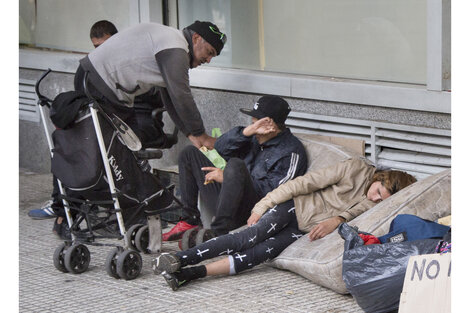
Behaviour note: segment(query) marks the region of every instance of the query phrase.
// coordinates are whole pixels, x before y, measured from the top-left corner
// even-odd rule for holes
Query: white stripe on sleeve
[[[295,153],[291,153],[291,157],[290,166],[288,170],[287,174],[284,178],[280,180],[279,185],[280,185],[293,178],[295,174],[297,167],[299,158],[299,154]]]

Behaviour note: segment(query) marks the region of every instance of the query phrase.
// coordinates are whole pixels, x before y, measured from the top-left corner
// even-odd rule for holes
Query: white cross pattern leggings
[[[177,255],[183,259],[183,263],[189,265],[194,265],[202,261],[223,255],[231,255],[232,272],[238,273],[266,261],[274,258],[281,253],[284,249],[303,235],[303,234],[298,228],[293,199],[273,207],[265,213],[256,224],[237,233],[233,234],[228,234],[214,238],[185,251],[177,252]]]

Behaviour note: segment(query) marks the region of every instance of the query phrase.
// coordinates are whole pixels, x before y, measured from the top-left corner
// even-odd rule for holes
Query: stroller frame
[[[116,247],[108,253],[105,264],[108,275],[117,279],[122,278],[129,280],[139,277],[142,267],[142,259],[139,251],[145,253],[157,253],[161,251],[162,241],[162,231],[160,213],[175,209],[175,203],[183,208],[182,204],[173,194],[174,186],[164,187],[152,173],[151,175],[163,188],[154,195],[159,197],[165,192],[170,193],[172,201],[170,205],[165,208],[157,210],[145,210],[148,225],[135,224],[127,230],[124,221],[118,196],[118,189],[116,188],[110,165],[107,158],[107,154],[98,114],[102,109],[95,99],[90,95],[87,89],[87,72],[83,81],[85,94],[90,101],[88,105],[97,139],[110,193],[112,200],[103,200],[99,201],[75,199],[67,196],[65,188],[61,181],[56,177],[68,225],[71,232],[71,240],[66,240],[55,250],[53,258],[54,266],[61,272],[81,273],[86,271],[90,262],[90,253],[86,245],[109,246]],[[115,213],[120,234],[119,239],[124,239],[124,247],[108,244],[101,244],[94,242],[96,238],[115,238],[104,236],[96,236],[93,232],[93,228],[88,216],[89,207],[112,203],[114,209],[110,213]],[[38,104],[50,152],[52,158],[54,154],[54,145],[46,123],[45,106],[51,107],[52,100],[42,95],[39,91],[40,82],[52,71],[48,69],[39,79],[36,84],[35,89],[38,99]],[[138,150],[140,166],[144,172],[150,172],[151,168],[146,159],[162,157],[161,150]],[[91,233],[86,237],[77,236],[75,231],[84,218],[86,220],[87,230]],[[79,209],[73,208],[83,214],[82,218],[74,219],[71,212],[72,208],[69,201],[81,204]],[[120,127],[129,128],[121,121],[124,125],[117,125],[102,111],[104,117],[117,132]],[[176,127],[171,139],[176,142],[177,131]],[[81,210],[84,205],[85,209]]]

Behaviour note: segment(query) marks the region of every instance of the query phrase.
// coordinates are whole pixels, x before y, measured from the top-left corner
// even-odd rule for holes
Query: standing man
[[[112,22],[105,20],[100,20],[92,25],[89,36],[92,43],[95,49],[97,48],[112,36],[118,32],[117,28],[115,26]],[[79,80],[78,78],[84,75],[83,69],[79,66],[76,73],[74,81],[74,89],[77,90],[82,87],[83,81]]]
[[[211,229],[214,235],[220,236],[245,224],[254,205],[268,193],[280,185],[306,172],[308,159],[303,145],[285,126],[285,121],[290,111],[288,103],[283,99],[277,96],[263,96],[254,105],[253,110],[241,109],[242,113],[252,116],[252,124],[246,127],[237,126],[219,137],[215,143],[215,148],[224,159],[228,161],[224,169],[215,168],[203,153],[193,146],[188,146],[180,153],[178,162],[181,198],[185,208],[182,219],[168,232],[162,235],[163,240],[179,240],[185,231],[197,227],[201,224],[200,215],[197,204],[199,195],[203,202],[216,213],[211,225]]]
[[[146,93],[154,87],[162,87],[161,94],[163,102],[168,113],[175,124],[197,148],[204,146],[212,150],[216,139],[206,134],[202,119],[191,92],[189,84],[189,69],[210,62],[212,58],[220,54],[227,39],[226,35],[220,32],[217,26],[209,22],[196,21],[181,31],[167,26],[155,23],[146,23],[133,26],[115,35],[80,61],[80,67],[85,71],[89,72],[88,81],[88,87],[90,92],[102,105],[107,112],[116,114],[129,124],[131,128],[136,129],[135,113],[133,109],[135,97]],[[80,81],[82,77],[76,77]],[[78,70],[77,75],[82,72]]]
[[[157,108],[163,108],[164,105],[159,92],[160,88],[153,87],[147,93],[137,96],[134,100],[135,122],[133,126],[133,130],[138,136],[144,148],[148,147],[161,148],[165,148],[172,145],[167,141],[167,137],[163,132],[163,127],[164,125],[160,118],[156,117],[154,120],[152,117],[152,111]],[[106,20],[102,20],[93,24],[90,30],[90,39],[95,48],[97,48],[112,36],[118,33],[118,31],[114,24]],[[83,86],[83,77],[84,73],[83,68],[79,65],[75,78],[74,84],[75,90],[80,90]],[[160,128],[155,127],[155,123],[160,123]]]

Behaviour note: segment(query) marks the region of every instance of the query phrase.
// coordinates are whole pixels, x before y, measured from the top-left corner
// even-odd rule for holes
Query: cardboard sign
[[[410,257],[405,277],[403,290],[400,299],[399,313],[427,313],[438,312],[447,313],[451,312],[451,253],[433,254],[414,256]]]

